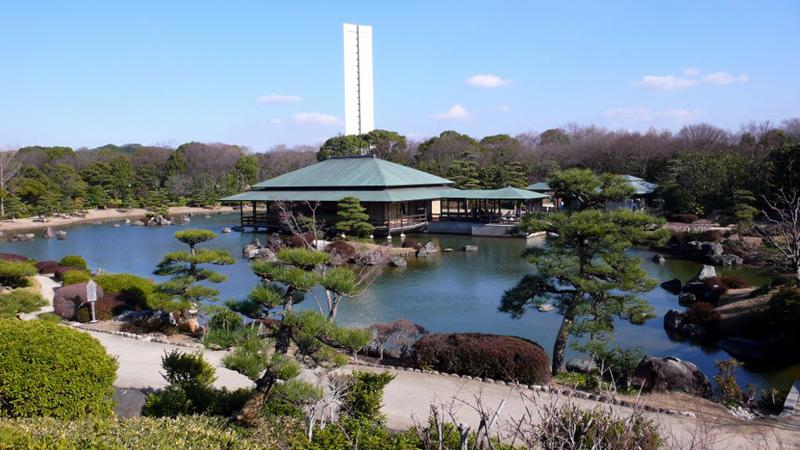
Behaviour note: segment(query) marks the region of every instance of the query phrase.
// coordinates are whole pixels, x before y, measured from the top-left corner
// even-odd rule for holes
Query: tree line
[[[493,189],[507,186],[524,187],[534,181],[548,179],[564,168],[586,168],[598,173],[632,174],[660,185],[652,204],[668,213],[691,213],[703,216],[720,213],[734,217],[746,198],[758,202],[780,189],[800,188],[800,119],[790,119],[779,124],[753,123],[733,132],[702,123],[685,126],[677,132],[650,130],[641,132],[575,125],[516,135],[499,134],[479,139],[450,130],[423,141],[412,140],[394,131],[376,130],[360,136],[335,136],[318,146],[274,147],[263,153],[252,152],[246,147],[228,144],[188,142],[175,148],[134,144],[83,149],[33,146],[0,153],[0,215],[5,218],[62,213],[91,208],[153,208],[168,205],[211,206],[221,198],[241,191],[255,183],[331,157],[369,154],[448,178],[464,189]]]

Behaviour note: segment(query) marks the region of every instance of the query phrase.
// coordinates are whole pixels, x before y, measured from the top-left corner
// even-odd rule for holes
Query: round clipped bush
[[[88,270],[88,266],[86,262],[83,257],[76,255],[69,255],[64,257],[60,260],[59,265],[65,267],[69,267],[75,269],[84,270]]]
[[[125,273],[119,274],[99,274],[94,277],[95,282],[106,292],[111,293],[115,293],[117,299],[125,303],[131,310],[146,309],[148,297],[153,294],[154,282],[148,279]]]
[[[476,377],[519,382],[523,384],[542,383],[548,381],[551,377],[548,356],[542,347],[531,341],[519,337],[474,333],[455,333],[453,334],[432,334],[422,337],[414,346],[413,358],[417,367]]]
[[[88,282],[92,278],[88,272],[82,270],[70,269],[62,274],[61,277],[63,285],[68,285],[80,283],[84,283]]]
[[[50,416],[65,419],[73,419],[89,415],[110,416],[113,410],[113,383],[116,376],[117,362],[107,354],[101,344],[88,334],[48,321],[22,321],[0,320],[0,403],[0,417],[19,417]]]

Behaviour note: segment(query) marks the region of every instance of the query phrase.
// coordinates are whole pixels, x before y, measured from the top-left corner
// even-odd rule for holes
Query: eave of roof
[[[253,185],[253,190],[284,189],[333,189],[340,188],[345,189],[399,187],[434,186],[444,186],[454,184],[451,180],[436,176],[422,171],[370,156],[332,158],[279,176]]]

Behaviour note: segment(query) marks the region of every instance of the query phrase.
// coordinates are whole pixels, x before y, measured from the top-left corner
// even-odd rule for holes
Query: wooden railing
[[[428,222],[427,214],[421,213],[423,214],[410,215],[406,215],[396,218],[384,220],[375,220],[371,221],[372,225],[378,228],[393,230],[394,229],[405,229],[422,225]]]
[[[436,222],[445,221],[467,222],[476,223],[513,224],[518,222],[520,218],[514,215],[493,213],[484,213],[478,214],[470,212],[442,212],[438,214],[433,214],[431,220]]]

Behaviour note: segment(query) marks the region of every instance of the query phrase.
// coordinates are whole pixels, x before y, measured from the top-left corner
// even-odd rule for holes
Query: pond
[[[541,313],[533,310],[516,320],[497,310],[502,293],[534,268],[520,256],[527,245],[536,245],[533,240],[444,235],[411,235],[422,243],[431,240],[441,248],[450,247],[457,250],[423,259],[410,258],[407,268],[387,268],[361,297],[344,301],[336,320],[351,326],[362,326],[404,318],[420,324],[432,332],[466,331],[515,335],[534,340],[550,352],[561,318],[555,312]],[[31,242],[0,242],[0,251],[18,253],[40,260],[57,260],[68,254],[82,254],[92,268],[113,272],[128,272],[148,277],[164,253],[183,248],[172,236],[179,227],[115,227],[108,223],[82,225],[66,228],[70,237],[65,241],[37,239]],[[694,362],[711,379],[715,373],[714,361],[729,357],[724,351],[670,340],[663,329],[663,316],[670,308],[678,308],[677,297],[658,287],[643,296],[654,306],[657,317],[641,327],[619,322],[615,341],[622,346],[642,346],[649,355],[674,356]],[[241,258],[241,248],[252,240],[253,233],[219,234],[212,247],[228,249],[237,259],[237,264],[220,268],[230,278],[219,286],[221,299],[242,298],[259,280],[249,269],[248,263]],[[661,281],[677,278],[685,282],[699,270],[701,264],[680,260],[668,260],[663,266],[650,262],[651,251],[633,250],[644,259],[643,265],[651,276]],[[760,373],[746,368],[739,368],[739,383],[785,388],[800,377],[800,364]],[[205,228],[218,232],[224,227],[238,224],[238,215],[215,215],[207,218],[197,216],[192,218],[192,227]],[[758,285],[768,280],[753,269],[733,269],[734,273]],[[476,254],[457,251],[465,244],[478,245]],[[314,307],[313,301],[307,300],[301,306]],[[258,237],[263,241],[267,236],[259,232]],[[399,246],[399,237],[393,240]]]

